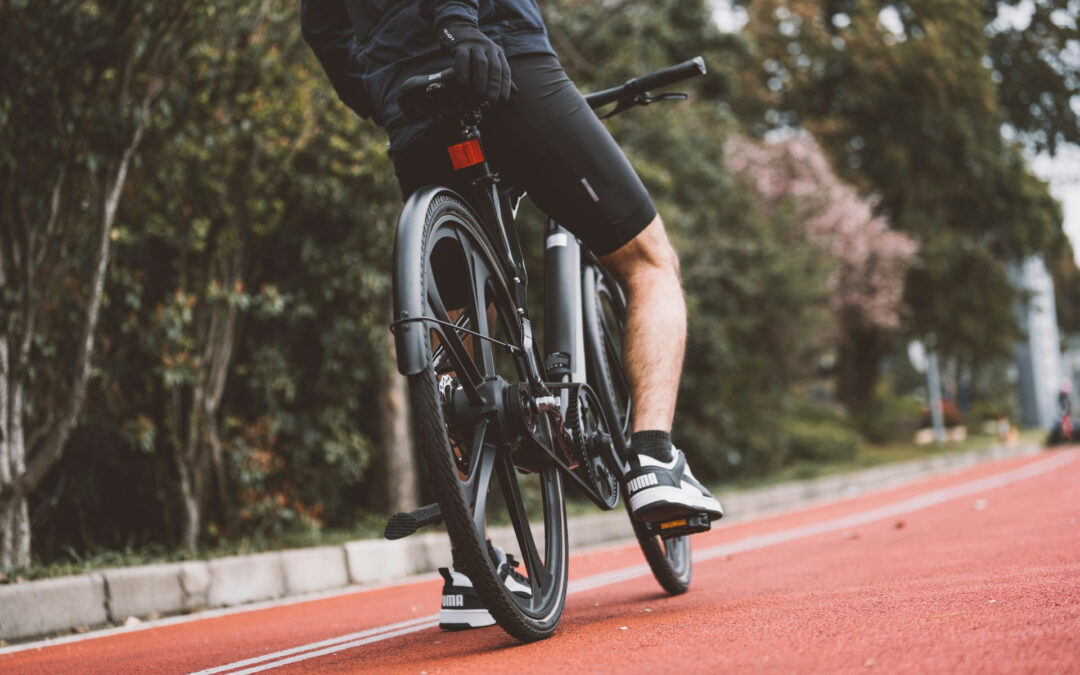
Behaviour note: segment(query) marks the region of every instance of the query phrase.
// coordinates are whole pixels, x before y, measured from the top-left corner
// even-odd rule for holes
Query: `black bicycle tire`
[[[604,407],[606,415],[613,425],[617,424],[620,414],[617,407],[612,368],[623,368],[622,363],[610,363],[602,343],[600,323],[604,321],[602,304],[599,300],[597,279],[601,279],[619,289],[617,282],[599,266],[591,262],[586,262],[583,267],[582,279],[583,311],[585,323],[586,350],[590,383]],[[628,502],[624,501],[639,544],[654,576],[663,589],[670,595],[678,595],[687,592],[692,579],[692,557],[688,536],[662,540],[659,536],[650,534],[642,523],[635,520],[630,511]],[[620,323],[625,322],[625,304],[622,300],[621,289],[613,295],[619,300],[613,304],[613,311],[623,315],[615,317]],[[623,445],[629,440],[623,439]],[[681,552],[673,547],[680,547]]]
[[[429,364],[424,370],[408,378],[415,441],[427,465],[429,475],[440,504],[444,521],[451,541],[464,565],[476,591],[499,626],[512,636],[524,642],[534,642],[549,637],[558,625],[565,605],[568,570],[568,547],[565,512],[561,481],[558,482],[559,505],[544,504],[545,512],[549,508],[561,508],[561,533],[554,533],[563,540],[561,560],[556,560],[554,566],[555,583],[561,585],[555,605],[542,621],[526,615],[509,596],[491,564],[485,543],[481,541],[473,523],[471,511],[462,491],[457,466],[451,455],[446,423],[433,365]],[[467,206],[449,195],[441,195],[432,200],[425,217],[422,255],[426,255],[429,238],[444,212],[453,211],[457,220],[472,230],[472,235],[494,251],[475,216]],[[503,275],[497,264],[493,264],[493,272]],[[426,264],[421,264],[420,269],[426,272]],[[420,288],[426,287],[421,279]]]

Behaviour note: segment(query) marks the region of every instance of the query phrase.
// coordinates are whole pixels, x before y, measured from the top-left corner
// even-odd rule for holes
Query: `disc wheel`
[[[429,367],[409,378],[414,434],[425,460],[440,504],[450,539],[476,590],[499,626],[523,642],[547,638],[558,624],[566,601],[568,548],[563,487],[559,473],[551,463],[533,459],[529,474],[516,470],[512,448],[519,443],[513,417],[521,410],[519,383],[526,380],[527,369],[516,308],[506,278],[480,225],[469,208],[451,195],[439,195],[431,202],[425,220],[421,286],[427,316],[438,321],[423,324],[431,356]],[[488,538],[521,561],[533,595],[528,598],[508,592],[497,576],[486,542]],[[492,536],[499,526],[510,524],[513,535]],[[550,427],[545,415],[531,420],[543,430]]]
[[[631,434],[631,418],[632,402],[628,378],[623,367],[622,336],[626,318],[626,303],[624,294],[616,281],[594,262],[584,264],[582,286],[586,352],[589,383],[597,395],[613,428],[612,433],[617,449],[622,456],[626,456]],[[655,578],[668,594],[677,595],[688,591],[692,576],[692,560],[689,536],[684,536],[665,539],[649,533],[643,524],[636,521],[630,514],[631,522],[640,545]],[[624,500],[629,515],[630,511],[628,500]]]

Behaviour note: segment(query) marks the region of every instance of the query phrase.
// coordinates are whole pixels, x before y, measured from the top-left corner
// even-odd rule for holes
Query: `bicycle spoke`
[[[454,370],[453,363],[443,363],[449,360],[446,348],[440,343],[433,351],[432,361],[436,374],[440,375]],[[454,323],[458,329],[466,329],[471,330],[471,325],[468,316],[461,314]]]
[[[471,403],[478,405],[483,405],[485,401],[479,390],[483,377],[470,356],[469,352],[457,331],[440,325],[436,330],[440,337],[440,342],[449,351],[451,360],[454,364],[457,377]],[[428,304],[437,319],[449,323],[453,323],[436,288],[429,281],[428,288]]]
[[[486,298],[486,286],[490,275],[482,265],[476,264],[475,253],[469,256],[470,260],[472,288],[472,301],[468,312],[475,331],[484,335],[490,335],[488,320],[488,304]],[[492,348],[492,344],[486,340],[478,340],[474,338],[473,343],[474,348],[473,353],[477,357],[476,361],[484,375],[493,375],[495,371]]]
[[[482,539],[486,526],[485,518],[486,510],[486,502],[489,490],[493,467],[498,451],[494,445],[484,445],[488,423],[486,419],[477,424],[473,437],[473,443],[470,453],[473,460],[470,464],[468,471],[468,475],[463,483],[463,488],[467,501],[473,509],[473,520],[475,528]]]
[[[498,474],[503,497],[509,511],[519,546],[532,588],[534,598],[539,595],[541,588],[547,588],[551,582],[551,575],[542,561],[534,540],[523,499],[517,481],[516,470],[511,461],[509,453],[503,453],[497,465]]]

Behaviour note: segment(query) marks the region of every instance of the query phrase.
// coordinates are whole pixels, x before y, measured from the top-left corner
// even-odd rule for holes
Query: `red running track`
[[[668,598],[641,567],[642,557],[636,546],[619,546],[572,557],[572,590],[560,629],[547,641],[523,646],[495,627],[460,633],[444,633],[430,625],[438,607],[440,582],[431,576],[422,582],[16,651],[0,650],[0,672],[276,672],[370,671],[411,673],[608,671],[663,672],[1080,672],[1080,453],[1073,449],[987,465],[891,491],[752,522],[731,524],[694,538],[695,577],[689,594]]]

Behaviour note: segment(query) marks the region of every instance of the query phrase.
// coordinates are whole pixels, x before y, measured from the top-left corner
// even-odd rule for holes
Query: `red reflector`
[[[478,139],[472,139],[447,148],[454,170],[460,170],[483,162],[484,158],[480,144]]]

